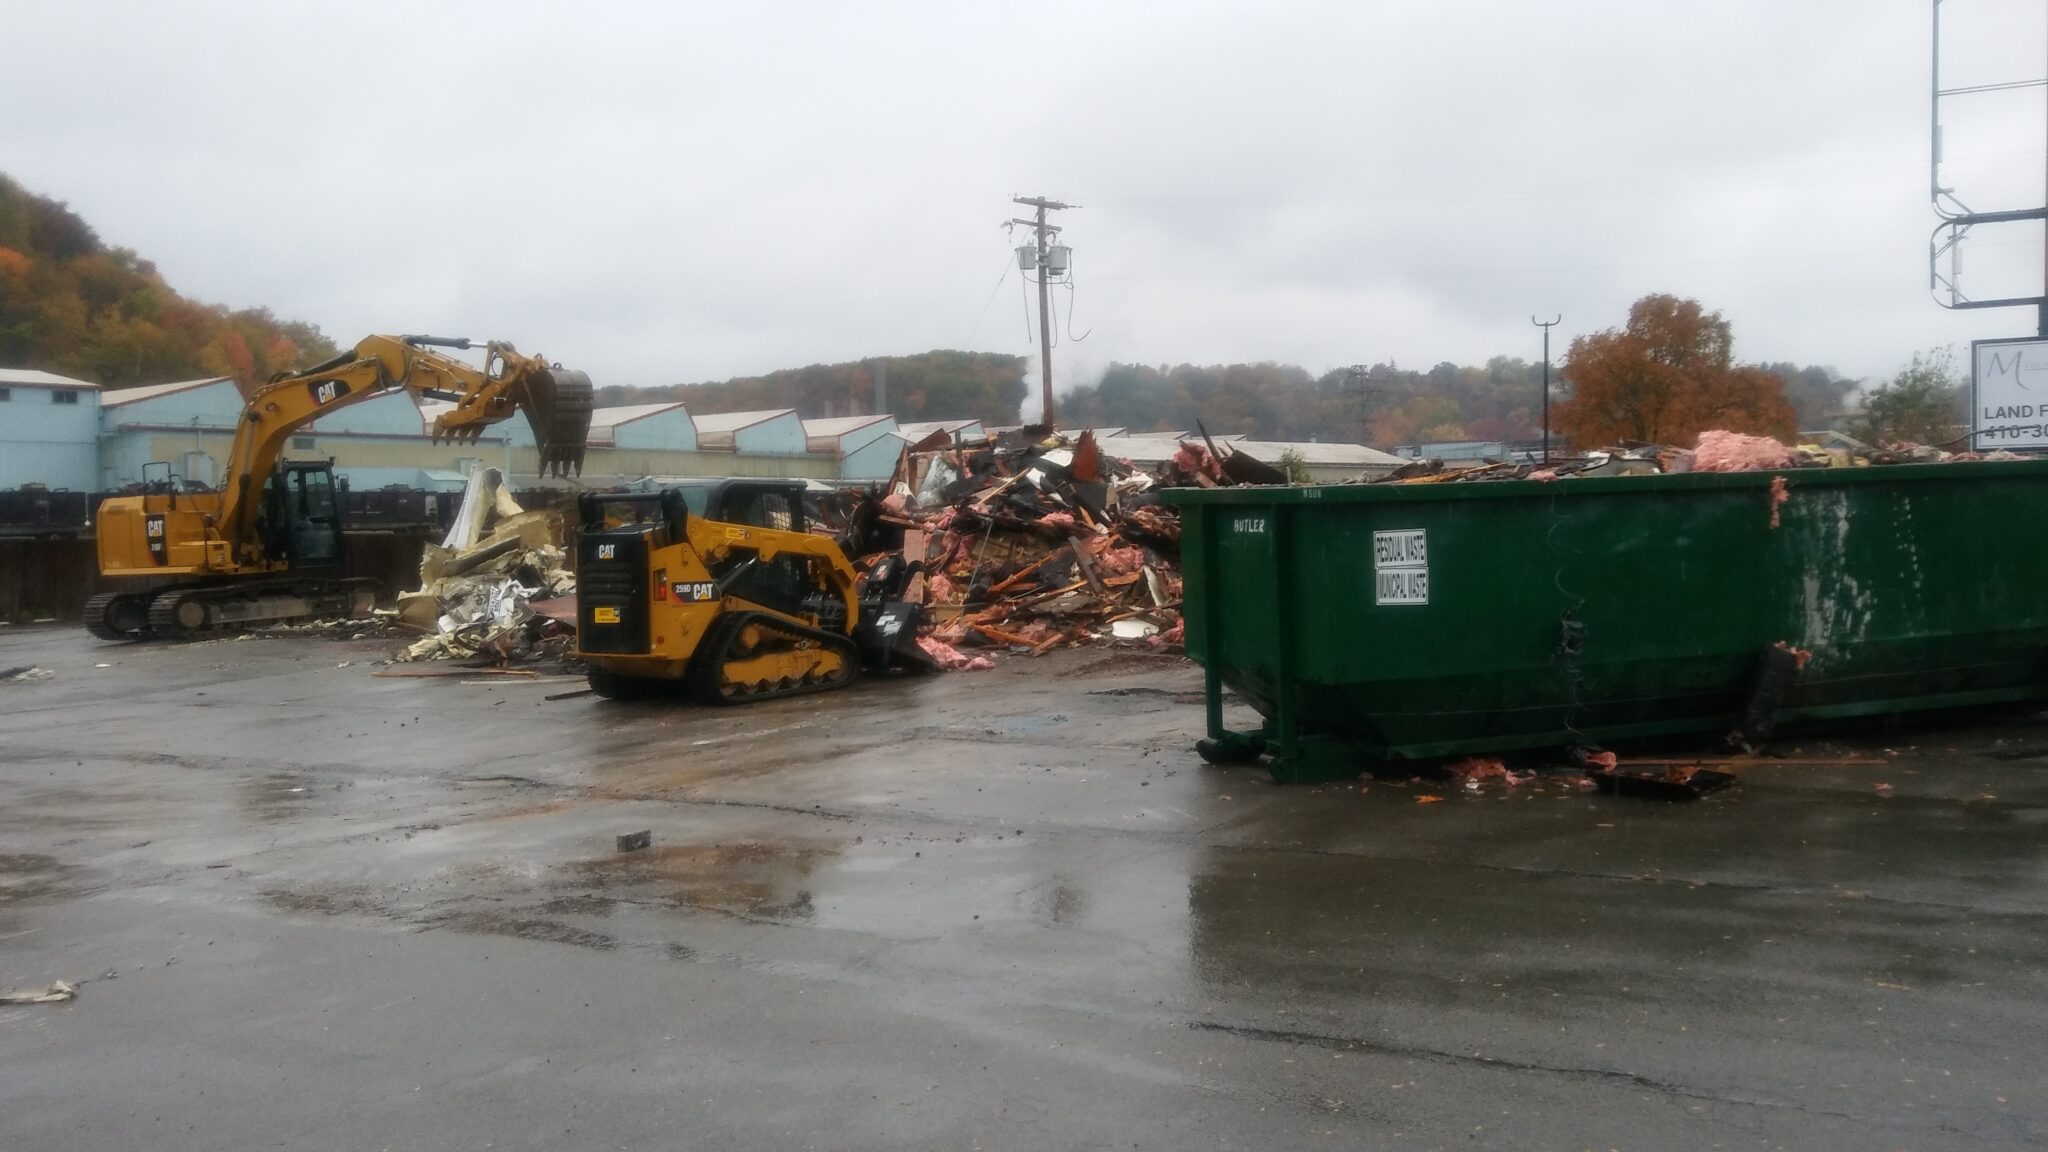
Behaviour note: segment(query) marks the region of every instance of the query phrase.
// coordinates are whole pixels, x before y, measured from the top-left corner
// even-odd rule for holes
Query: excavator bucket
[[[541,474],[567,477],[572,469],[578,476],[582,471],[593,408],[593,386],[584,372],[556,367],[532,372],[526,378],[526,395],[520,398],[535,436]]]

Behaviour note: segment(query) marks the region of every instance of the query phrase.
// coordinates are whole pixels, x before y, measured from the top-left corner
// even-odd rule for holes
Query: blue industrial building
[[[106,391],[91,383],[34,370],[0,370],[0,490],[35,485],[83,491],[109,491],[161,477],[151,464],[167,463],[178,481],[209,487],[220,484],[246,398],[233,378],[213,377]],[[890,414],[802,421],[793,408],[695,415],[678,401],[596,409],[593,413],[583,483],[602,486],[650,475],[748,475],[873,482],[888,479],[910,439]],[[436,491],[458,488],[472,462],[502,468],[517,481],[537,482],[537,454],[529,422],[517,416],[470,443],[433,445],[429,439],[434,417],[449,406],[393,390],[322,417],[292,436],[284,454],[290,459],[332,459],[337,475],[358,491],[395,485]],[[955,435],[978,435],[978,421],[950,421],[938,426]]]
[[[794,409],[776,409],[699,415],[694,418],[701,448],[771,455],[805,455],[809,450],[804,426]]]
[[[91,490],[97,482],[96,456],[99,432],[100,389],[92,383],[36,370],[0,369],[0,488],[13,488],[36,482],[54,489]]]
[[[905,441],[897,432],[897,422],[891,414],[806,420],[802,422],[809,450],[814,453],[831,455],[839,461],[838,476],[843,480],[865,483],[889,479],[898,463]]]

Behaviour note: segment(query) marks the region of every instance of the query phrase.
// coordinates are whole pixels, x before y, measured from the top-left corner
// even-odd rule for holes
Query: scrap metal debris
[[[564,517],[558,510],[525,511],[505,488],[497,469],[474,468],[449,532],[440,546],[428,545],[421,563],[421,589],[398,597],[397,621],[426,634],[393,657],[397,661],[483,658],[499,665],[567,655],[573,631],[573,613],[536,612],[535,602],[556,602],[575,593],[575,577],[568,567]]]

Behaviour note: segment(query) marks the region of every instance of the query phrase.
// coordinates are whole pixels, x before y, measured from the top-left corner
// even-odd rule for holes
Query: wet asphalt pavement
[[[1199,764],[1199,673],[1180,660],[1094,651],[739,709],[543,698],[579,684],[373,678],[388,642],[265,639],[175,647],[106,647],[69,628],[0,631],[0,667],[40,665],[51,679],[0,684],[0,989],[80,983],[74,1003],[0,1008],[0,1149],[442,1148],[973,1149],[1157,1148],[1972,1149],[2039,1147],[2048,1134],[2048,721],[2013,716],[1780,750],[1880,758],[1877,766],[1754,766],[1732,790],[1683,807],[1587,795],[1561,781],[1478,790],[1394,782],[1279,788],[1257,771]],[[621,855],[614,837],[645,829],[653,847]]]

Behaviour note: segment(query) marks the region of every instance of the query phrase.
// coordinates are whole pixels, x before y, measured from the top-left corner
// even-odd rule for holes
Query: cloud
[[[0,73],[0,157],[29,187],[72,203],[112,242],[137,248],[185,292],[316,321],[340,340],[394,328],[504,337],[587,369],[602,383],[655,384],[961,344],[1031,356],[1014,274],[990,302],[1015,193],[1045,193],[1083,205],[1059,217],[1076,252],[1075,341],[1054,351],[1063,387],[1117,361],[1439,362],[1537,354],[1530,313],[1565,314],[1557,338],[1621,324],[1629,301],[1651,290],[1693,295],[1730,316],[1744,357],[1834,364],[1853,374],[1887,373],[1918,347],[2032,330],[2023,312],[1945,313],[1927,297],[1927,31],[1924,5],[1736,0],[1711,6],[1499,3],[1052,4],[1028,22],[974,5],[145,4],[40,5],[11,16],[15,42],[42,45]],[[2039,203],[2045,129],[2039,90],[1953,107],[1948,170],[1986,204]],[[1959,7],[1946,65],[1961,83],[2040,74],[2038,6],[1987,2]],[[2042,243],[2034,228],[1984,236],[1970,255],[1971,283],[2035,290]]]

